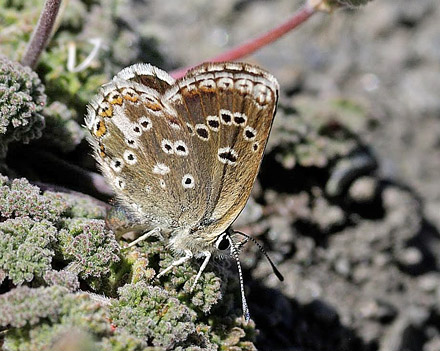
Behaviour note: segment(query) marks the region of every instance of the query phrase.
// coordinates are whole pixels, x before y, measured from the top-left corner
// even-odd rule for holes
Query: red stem
[[[306,3],[306,4],[299,9],[292,17],[282,24],[264,34],[232,49],[207,61],[210,62],[214,62],[231,61],[239,59],[246,56],[267,45],[275,41],[304,22],[316,12],[315,8],[314,8]],[[193,66],[173,71],[169,74],[176,79],[183,77],[188,70],[194,66]]]

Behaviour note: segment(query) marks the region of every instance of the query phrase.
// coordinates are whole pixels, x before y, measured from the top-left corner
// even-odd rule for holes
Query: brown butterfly
[[[179,257],[157,276],[162,276],[174,267],[183,263],[193,257],[205,257],[194,282],[194,287],[212,255],[229,251],[236,260],[239,269],[244,316],[250,319],[243,289],[241,269],[238,259],[240,245],[231,240],[234,233],[230,227],[247,202],[258,171],[276,110],[279,86],[277,80],[269,73],[255,66],[242,63],[225,62],[221,63],[205,63],[189,71],[183,78],[175,80],[165,72],[148,64],[137,64],[124,69],[109,83],[103,86],[99,94],[91,101],[85,123],[90,132],[94,155],[104,176],[113,187],[118,201],[147,233],[142,238],[149,235],[160,233]],[[278,277],[283,278],[269,259]],[[256,241],[242,233],[249,240]]]

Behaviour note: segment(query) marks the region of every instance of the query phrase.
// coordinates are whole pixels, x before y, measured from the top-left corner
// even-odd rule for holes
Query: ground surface
[[[331,15],[317,14],[295,31],[244,60],[264,67],[278,78],[281,86],[280,106],[252,198],[245,210],[236,222],[236,226],[260,240],[285,276],[285,282],[278,282],[267,262],[255,246],[249,244],[242,256],[250,311],[260,333],[256,344],[259,350],[440,351],[440,189],[438,178],[440,171],[440,25],[440,8],[436,0],[374,0],[358,10],[337,11]],[[126,0],[115,9],[105,1],[87,18],[82,37],[75,38],[80,42],[95,36],[103,36],[105,50],[109,49],[113,67],[105,67],[109,73],[135,62],[149,62],[167,70],[198,64],[282,22],[302,4],[298,1],[286,0],[158,1]],[[85,142],[67,157],[82,168],[93,168],[93,160],[83,161],[90,149]],[[97,196],[84,182],[64,176],[60,185]],[[111,23],[105,21],[114,10],[117,19]],[[20,163],[11,159],[12,168],[20,169]],[[107,35],[118,27],[118,38]]]
[[[312,206],[300,204],[313,192],[297,192],[288,186],[275,187],[279,177],[288,177],[287,182],[301,182],[294,170],[276,174],[276,168],[268,167],[276,156],[271,148],[263,165],[256,198],[258,203],[250,206],[255,219],[247,228],[263,238],[286,278],[284,283],[277,282],[264,259],[255,259],[257,252],[252,248],[244,260],[251,273],[247,278],[251,312],[261,331],[258,347],[262,350],[415,350],[432,351],[440,349],[440,279],[439,268],[440,188],[438,180],[440,168],[440,100],[437,95],[440,90],[440,9],[434,0],[412,1],[377,0],[358,10],[337,12],[330,16],[317,14],[298,30],[247,59],[268,69],[279,79],[282,91],[281,103],[293,106],[302,99],[309,98],[313,106],[333,98],[344,98],[362,103],[375,123],[363,123],[356,131],[363,143],[369,147],[380,167],[360,183],[358,191],[374,183],[378,188],[377,201],[356,212],[345,202],[329,200],[317,195]],[[185,2],[184,7],[179,0],[169,0],[165,2],[133,3],[140,10],[127,13],[142,32],[157,35],[161,40],[159,48],[165,55],[169,68],[198,63],[281,22],[300,5],[296,0],[258,1]],[[301,208],[310,210],[309,217],[318,221],[311,227],[298,225]],[[282,112],[272,134],[271,145],[279,145],[277,126],[287,122]],[[243,216],[240,222],[245,228],[248,221]]]

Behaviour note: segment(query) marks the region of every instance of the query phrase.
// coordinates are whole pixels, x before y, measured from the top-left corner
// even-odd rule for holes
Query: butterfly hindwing
[[[278,84],[273,76],[253,66],[240,63],[222,63],[218,64],[205,64],[192,70],[175,84],[178,88],[172,88],[165,94],[165,98],[184,119],[188,123],[195,127],[193,138],[194,142],[194,150],[198,150],[199,162],[203,164],[198,170],[199,177],[207,177],[210,186],[205,189],[206,206],[202,217],[198,220],[202,226],[206,226],[206,235],[214,239],[229,226],[242,210],[248,198],[258,171],[262,156],[274,116],[278,93]]]

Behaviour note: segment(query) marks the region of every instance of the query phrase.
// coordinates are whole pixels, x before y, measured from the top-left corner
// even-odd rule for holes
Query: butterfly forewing
[[[274,116],[279,85],[271,75],[253,66],[236,63],[203,64],[192,70],[183,78],[175,82],[168,74],[150,65],[135,65],[124,70],[109,84],[102,89],[100,94],[90,105],[86,123],[91,132],[95,154],[104,174],[111,183],[117,195],[140,222],[170,230],[186,228],[204,231],[206,241],[212,241],[231,224],[243,208],[248,198],[257,173]]]

